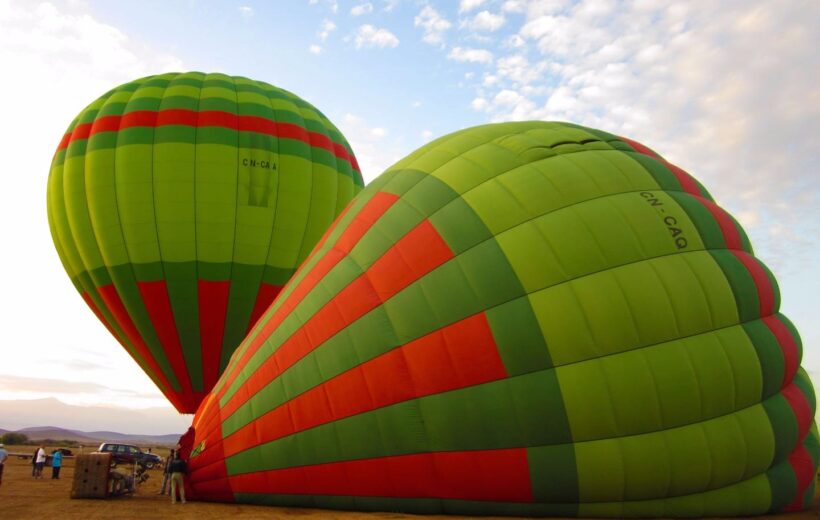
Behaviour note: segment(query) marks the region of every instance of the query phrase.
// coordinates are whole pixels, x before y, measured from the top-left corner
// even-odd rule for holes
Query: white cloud
[[[484,4],[486,0],[460,0],[459,7],[459,12],[461,13],[468,12]]]
[[[365,182],[368,183],[407,153],[407,149],[396,140],[390,138],[390,134],[386,128],[381,126],[372,126],[364,119],[353,114],[347,113],[340,120],[339,128],[348,140],[360,165]]]
[[[0,127],[0,139],[13,153],[0,155],[0,170],[17,172],[21,181],[15,185],[15,195],[0,206],[0,222],[19,223],[22,214],[26,216],[26,225],[4,225],[3,234],[8,243],[26,245],[26,262],[13,255],[0,256],[0,270],[17,273],[4,281],[5,300],[0,301],[0,314],[15,317],[3,323],[0,341],[8,347],[3,350],[3,380],[9,376],[32,376],[32,365],[40,368],[35,372],[59,378],[91,381],[109,388],[130,390],[155,397],[152,403],[170,407],[149,379],[83,303],[63,271],[48,232],[44,194],[45,184],[54,150],[67,126],[78,113],[98,96],[122,83],[151,74],[190,68],[178,57],[135,39],[125,32],[98,19],[81,3],[39,3],[21,1],[3,3],[0,9],[0,60],[3,70],[25,79],[26,87],[22,88],[9,81],[0,82],[0,109],[7,124]],[[152,399],[118,394],[118,405],[141,407]],[[111,404],[114,395],[92,391],[100,403]],[[42,298],[42,291],[32,289],[31,280],[37,280],[37,287],[48,287],[48,298]],[[47,117],[31,118],[32,107]],[[43,326],[42,316],[48,316],[48,327]],[[80,372],[66,367],[85,366]],[[37,331],[37,340],[32,342],[32,331]]]
[[[483,98],[479,97],[474,99],[471,103],[471,109],[478,111],[482,111],[486,109],[489,105],[488,101]]]
[[[493,60],[493,56],[490,51],[483,49],[478,49],[457,47],[453,47],[448,55],[448,58],[456,61],[487,64],[491,64]]]
[[[317,34],[320,40],[324,42],[328,37],[336,28],[336,24],[332,21],[328,19],[324,19],[320,24],[320,28]]]
[[[389,47],[393,48],[399,45],[399,39],[387,29],[379,28],[369,24],[360,26],[354,38],[355,45],[357,49],[366,48],[382,48]]]
[[[425,142],[430,141],[433,135],[433,132],[429,130],[426,129],[422,131],[420,135],[422,140]]]
[[[421,107],[423,103],[421,101],[417,100],[418,101],[414,101],[411,105],[413,108],[417,108]]]
[[[313,54],[317,55],[322,53],[323,52],[323,48],[321,46],[313,44],[314,45],[310,45],[308,50]]]
[[[383,11],[388,12],[390,12],[398,6],[401,0],[384,0],[385,5],[383,9]]]
[[[515,13],[522,13],[526,11],[526,2],[523,0],[506,0],[502,6],[502,11],[506,12]]]
[[[430,44],[443,44],[444,38],[444,34],[452,25],[448,20],[441,16],[439,12],[435,10],[432,6],[426,5],[414,19],[414,26],[418,27],[422,27],[424,34],[422,38],[423,41]]]
[[[818,207],[820,178],[814,166],[820,150],[811,130],[820,118],[820,93],[815,86],[820,36],[809,21],[820,18],[820,4],[785,10],[763,0],[702,5],[694,10],[690,4],[646,2],[619,4],[605,0],[585,0],[572,4],[562,1],[543,0],[526,3],[526,16],[517,32],[506,40],[511,54],[497,58],[494,70],[477,90],[480,105],[496,120],[535,119],[569,120],[632,137],[651,146],[701,179],[721,203],[748,225],[758,253],[776,268],[785,261],[782,244],[788,243],[789,264],[816,245],[820,222],[805,218],[800,208]],[[501,11],[520,13],[524,3],[506,1]]]
[[[238,7],[240,14],[243,18],[250,18],[254,16],[254,10],[252,7],[245,5]]]
[[[461,25],[466,28],[477,31],[486,31],[493,32],[501,28],[505,22],[505,17],[502,15],[492,13],[485,10],[476,14],[472,19],[464,21]]]
[[[350,13],[353,16],[359,16],[371,13],[373,11],[373,7],[372,3],[369,2],[361,4],[352,7]]]

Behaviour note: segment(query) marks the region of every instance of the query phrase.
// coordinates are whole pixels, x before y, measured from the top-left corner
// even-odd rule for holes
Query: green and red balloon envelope
[[[52,236],[63,265],[87,304],[180,412],[193,413],[204,395],[210,390],[236,347],[338,214],[364,185],[356,161],[347,141],[321,112],[295,95],[265,83],[239,77],[193,72],[150,76],[116,87],[85,108],[70,125],[53,159],[48,186],[48,211]]]
[[[778,289],[770,272],[754,257],[745,233],[696,180],[637,142],[566,123],[522,122],[475,127],[442,137],[401,160],[364,189],[344,211],[235,352],[224,374],[196,413],[190,465],[190,489],[199,499],[295,506],[422,513],[600,516],[670,516],[743,515],[799,509],[812,500],[818,453],[814,391],[800,364],[801,342],[791,323],[779,311]]]

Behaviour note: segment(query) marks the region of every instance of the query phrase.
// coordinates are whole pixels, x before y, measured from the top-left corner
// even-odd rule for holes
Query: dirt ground
[[[45,468],[42,480],[31,479],[31,461],[11,456],[6,463],[0,493],[0,519],[58,518],[62,520],[82,520],[120,518],[136,518],[143,520],[172,518],[182,520],[213,520],[229,518],[240,518],[245,520],[283,518],[361,520],[400,519],[433,520],[453,520],[464,517],[444,516],[420,516],[391,513],[367,513],[345,512],[312,509],[284,508],[244,505],[189,502],[172,506],[169,497],[157,495],[161,484],[161,471],[157,469],[149,472],[151,478],[139,487],[135,495],[104,500],[69,499],[75,461],[70,458],[66,460],[59,480],[51,480],[51,468]],[[817,494],[811,510],[798,513],[757,518],[778,518],[786,520],[820,519],[820,494]],[[29,453],[34,448],[26,447],[6,447],[10,452]],[[155,450],[159,455],[166,456],[168,450]]]

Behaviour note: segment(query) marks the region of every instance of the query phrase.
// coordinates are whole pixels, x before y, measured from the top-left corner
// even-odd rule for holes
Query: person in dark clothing
[[[186,504],[184,488],[184,476],[187,472],[187,465],[185,461],[181,459],[178,452],[174,455],[174,459],[170,462],[169,467],[171,478],[170,492],[171,494],[172,504],[176,504],[177,489],[179,492],[181,503]]]
[[[172,449],[168,457],[165,461],[163,472],[163,476],[160,493],[157,494],[163,495],[167,494],[169,486],[170,480],[170,464],[174,459],[176,454],[176,450]]]

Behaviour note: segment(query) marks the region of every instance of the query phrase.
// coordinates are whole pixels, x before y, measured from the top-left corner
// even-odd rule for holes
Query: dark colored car
[[[138,463],[148,469],[151,469],[160,465],[162,461],[161,457],[154,454],[141,451],[137,446],[124,444],[110,443],[102,443],[97,451],[102,452],[107,452],[112,454],[112,468],[117,464],[122,463],[129,464]]]

